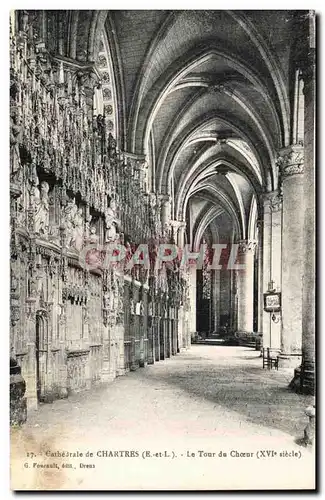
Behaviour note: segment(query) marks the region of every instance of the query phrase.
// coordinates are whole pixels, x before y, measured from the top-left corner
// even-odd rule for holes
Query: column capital
[[[158,198],[161,202],[162,203],[166,203],[171,202],[171,197],[170,195],[165,193],[160,193],[162,194],[158,194]]]
[[[236,242],[239,246],[239,252],[243,254],[252,253],[254,253],[257,245],[257,241],[255,240],[240,240]]]
[[[299,144],[293,145],[282,149],[278,152],[278,158],[276,162],[280,170],[282,178],[288,177],[297,174],[303,174],[304,170],[304,147]]]
[[[136,154],[125,151],[123,151],[122,154],[125,158],[126,160],[128,159],[134,162],[135,163],[137,162],[141,163],[145,163],[146,160],[146,156],[141,154]]]
[[[261,196],[262,201],[264,206],[264,210],[268,210],[271,212],[277,212],[281,210],[282,209],[282,205],[283,199],[282,195],[278,190],[270,192],[264,193]]]
[[[186,226],[186,222],[184,221],[174,220],[170,220],[171,225],[173,226],[175,230],[182,229],[180,228],[185,228]]]

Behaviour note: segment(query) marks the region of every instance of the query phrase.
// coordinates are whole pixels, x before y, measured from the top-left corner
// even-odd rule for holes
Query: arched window
[[[94,99],[94,116],[102,115],[105,117],[105,121],[108,133],[110,131],[116,140],[118,125],[117,98],[113,67],[107,36],[105,32],[103,31],[100,43],[98,58],[96,63],[101,79],[102,84],[101,88],[95,90]]]

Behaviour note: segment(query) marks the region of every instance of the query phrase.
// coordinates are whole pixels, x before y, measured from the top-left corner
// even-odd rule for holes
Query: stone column
[[[263,294],[264,290],[263,279],[263,254],[264,256],[263,248],[263,244],[264,240],[263,235],[263,221],[260,219],[257,220],[258,236],[258,275],[259,273],[258,280],[258,332],[261,333],[263,332],[264,298]]]
[[[315,241],[315,161],[314,156],[315,144],[315,50],[312,46],[310,49],[306,67],[303,72],[304,84],[305,108],[304,120],[305,132],[304,136],[305,156],[304,191],[305,208],[304,215],[303,283],[302,298],[302,351],[303,357],[301,370],[300,387],[301,391],[308,394],[314,394],[315,388],[315,254],[316,250]],[[311,22],[315,22],[314,18]]]
[[[149,302],[148,307],[147,329],[148,331],[147,335],[148,337],[148,364],[154,364],[155,360],[155,342],[154,327],[153,306],[152,302]]]
[[[136,371],[138,367],[136,360],[136,319],[135,310],[132,310],[131,314],[130,315],[129,325],[130,331],[130,339],[131,343],[130,348],[130,371]]]
[[[301,362],[297,354],[301,353],[302,331],[302,291],[303,269],[303,233],[304,211],[303,185],[304,155],[303,146],[295,145],[281,151],[279,161],[282,183],[283,205],[282,230],[282,283],[281,287],[282,297],[282,319],[281,352],[278,365],[284,367],[296,366]]]
[[[160,356],[160,360],[164,360],[166,356],[165,357],[166,351],[166,339],[165,326],[166,324],[165,320],[165,316],[163,313],[160,317],[159,322],[159,336]]]
[[[68,397],[68,369],[67,365],[66,342],[66,302],[62,296],[62,290],[64,283],[61,276],[60,278],[59,283],[59,293],[58,316],[59,343],[60,351],[60,359],[59,380],[60,378],[59,386],[60,398]]]
[[[228,315],[228,321],[230,325],[231,301],[231,271],[227,269],[221,269],[219,272],[219,295],[220,299],[219,308],[219,327],[223,332],[224,324],[224,318]],[[220,327],[222,323],[223,328]]]
[[[190,304],[189,317],[189,325],[190,335],[194,334],[196,331],[196,303],[197,285],[196,266],[192,266],[190,269],[189,274],[189,300]]]
[[[240,263],[245,266],[243,269],[238,271],[238,332],[247,332],[249,333],[253,331],[253,306],[254,284],[254,256],[256,245],[256,240],[242,240],[238,242],[239,244],[239,255],[238,255]]]
[[[141,367],[145,367],[147,363],[146,357],[145,354],[145,342],[147,342],[146,331],[147,333],[145,318],[142,314],[139,317],[140,338],[140,353],[139,366]]]
[[[103,362],[102,366],[101,379],[104,381],[109,381],[113,379],[114,377],[111,371],[110,354],[111,350],[110,345],[110,341],[109,326],[107,321],[105,320],[103,323]]]
[[[118,343],[118,354],[119,352],[117,363],[116,371],[116,375],[119,376],[124,375],[126,371],[125,368],[125,362],[124,341],[124,332],[125,328],[124,323],[124,318],[118,320],[116,327]]]
[[[263,195],[264,214],[263,217],[263,294],[271,289],[279,292],[281,290],[282,244],[282,198],[278,191],[273,191]],[[272,320],[272,314],[263,310],[263,346],[281,350],[281,332],[282,326],[280,313],[275,316],[275,321]]]
[[[179,224],[178,232],[177,243],[179,248],[183,249],[185,242],[185,238],[186,222],[182,221],[180,221]]]
[[[160,361],[160,318],[156,309],[155,316],[153,317],[154,327],[155,349],[155,361]]]
[[[166,194],[161,194],[159,198],[160,199],[161,207],[161,220],[163,231],[164,231],[168,230],[170,222],[171,222],[171,199],[170,195]]]
[[[37,390],[36,363],[36,305],[37,299],[33,297],[28,297],[26,300],[26,320],[25,318],[26,335],[27,343],[26,341],[27,359],[27,368],[24,374],[26,385],[27,409],[30,410],[37,409],[38,405]]]
[[[179,308],[175,308],[175,313],[174,328],[175,346],[176,350],[176,354],[180,352],[180,349],[181,345],[179,333],[180,323],[179,318],[180,320],[180,308],[178,307]]]
[[[176,355],[178,351],[177,344],[178,346],[177,331],[177,326],[176,311],[176,307],[173,307],[172,310],[171,329],[171,343],[172,341],[171,353],[172,355]]]
[[[15,351],[17,335],[17,323],[19,322],[21,315],[21,300],[19,290],[19,283],[18,279],[19,273],[18,261],[17,259],[18,255],[16,226],[17,214],[17,201],[22,192],[19,187],[10,183],[10,222],[11,230],[10,251],[11,255],[10,276],[10,318],[11,322],[10,335],[10,357],[15,357]]]
[[[181,351],[184,347],[184,307],[185,306],[181,305],[178,309],[177,324],[177,331],[179,350]]]
[[[212,289],[213,311],[213,315],[214,321],[213,330],[216,332],[220,331],[219,330],[220,322],[220,270],[217,269],[210,272],[212,272]]]
[[[234,270],[229,270],[230,274],[230,313],[229,328],[228,333],[234,334],[237,330],[238,307],[238,295],[237,284],[238,286],[237,279],[237,272]]]

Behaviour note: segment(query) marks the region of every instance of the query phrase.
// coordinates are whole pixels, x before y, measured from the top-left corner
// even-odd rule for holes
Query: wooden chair
[[[278,352],[275,350],[269,347],[265,348],[264,347],[262,353],[263,355],[263,369],[268,368],[266,369],[270,369],[274,368],[278,371]]]

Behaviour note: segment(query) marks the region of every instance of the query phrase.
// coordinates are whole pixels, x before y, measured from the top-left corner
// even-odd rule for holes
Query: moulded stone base
[[[302,364],[301,375],[301,392],[305,394],[315,395],[315,363],[313,362],[306,362]]]
[[[309,365],[301,366],[295,369],[294,376],[292,380],[289,385],[291,389],[297,392],[308,395],[315,395],[315,373],[314,364],[310,363]]]
[[[281,368],[296,368],[301,365],[302,356],[300,355],[288,354],[280,353],[278,359],[278,367]]]
[[[101,377],[101,381],[104,383],[113,381],[115,378],[115,374],[114,374],[110,371],[104,371],[106,372],[102,372]]]
[[[33,410],[37,410],[38,408],[38,401],[36,395],[34,396],[29,396],[27,393],[27,408],[28,412]]]
[[[301,371],[301,370],[300,366],[294,369],[294,376],[289,385],[289,388],[296,392],[300,392]]]

